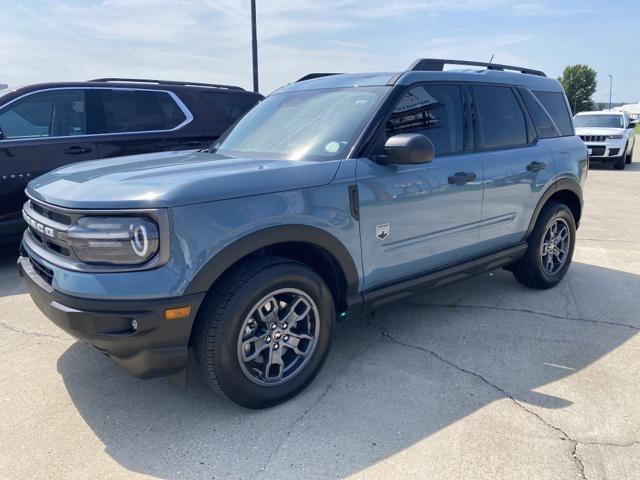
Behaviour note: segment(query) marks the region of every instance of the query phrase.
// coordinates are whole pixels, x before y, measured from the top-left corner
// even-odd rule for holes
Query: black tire
[[[631,164],[633,160],[633,151],[635,147],[635,143],[634,145],[628,153],[626,157],[626,164]]]
[[[572,211],[564,204],[550,201],[543,209],[539,216],[533,231],[528,239],[528,248],[524,256],[514,264],[511,270],[516,279],[521,283],[529,287],[539,289],[548,289],[559,283],[565,275],[570,265],[575,245],[576,231],[575,221]],[[543,264],[543,247],[544,241],[550,227],[558,219],[567,226],[569,235],[567,254],[563,264],[555,271],[548,273]]]
[[[245,407],[255,409],[270,407],[290,399],[304,389],[318,373],[327,357],[331,343],[335,321],[335,312],[333,298],[327,285],[317,273],[304,264],[281,257],[261,257],[245,262],[232,270],[216,283],[206,298],[198,313],[194,327],[194,339],[193,343],[197,361],[204,375],[205,382],[215,391],[223,394],[234,402]],[[263,298],[283,289],[292,289],[303,292],[315,305],[318,317],[315,323],[319,325],[313,349],[292,377],[277,385],[261,385],[252,380],[241,359],[240,332],[246,330],[246,321]],[[273,347],[273,343],[265,351],[265,355],[269,356]],[[284,356],[288,349],[281,347],[280,353]],[[269,365],[264,359],[265,369]]]
[[[614,169],[617,170],[623,170],[625,169],[626,161],[626,156],[623,152],[623,154],[613,165]]]

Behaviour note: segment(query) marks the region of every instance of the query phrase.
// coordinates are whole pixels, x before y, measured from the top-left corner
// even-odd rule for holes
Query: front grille
[[[67,225],[71,225],[72,221],[70,217],[59,213],[49,209],[42,205],[33,201],[30,201],[31,207],[34,211],[54,221]]]
[[[47,284],[51,285],[53,281],[54,274],[52,270],[46,267],[35,260],[29,256],[29,260],[34,270]]]
[[[63,241],[58,241],[59,243],[53,241],[34,228],[30,225],[28,225],[28,228],[31,233],[33,238],[42,246],[47,248],[61,255],[68,257],[70,256],[70,251],[66,247],[62,245]]]
[[[606,136],[602,135],[580,135],[580,138],[585,142],[605,142],[606,138]]]
[[[605,153],[606,147],[602,146],[589,146],[588,148],[592,149],[591,150],[591,155],[594,156],[603,156]]]
[[[28,226],[29,233],[34,241],[44,248],[52,252],[68,258],[71,254],[66,241],[60,238],[59,233],[67,229],[73,222],[73,218],[43,204],[33,200],[29,200],[25,205],[23,211],[23,215]]]

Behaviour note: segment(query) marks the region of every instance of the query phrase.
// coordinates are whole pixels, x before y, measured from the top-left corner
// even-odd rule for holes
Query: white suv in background
[[[635,141],[635,124],[625,112],[582,112],[574,116],[574,123],[576,134],[584,141],[587,146],[590,161],[612,163],[615,169],[623,170],[626,164],[631,163]]]

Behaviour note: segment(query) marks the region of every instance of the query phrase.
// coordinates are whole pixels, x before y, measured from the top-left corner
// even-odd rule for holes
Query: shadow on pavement
[[[19,253],[19,242],[13,242],[0,244],[0,297],[26,293],[26,289],[21,279],[16,273],[16,263]]]
[[[546,409],[561,409],[572,404],[578,392],[565,399],[534,390],[580,372],[633,337],[640,326],[637,316],[640,276],[575,262],[563,284],[548,291],[531,291],[517,284],[507,272],[501,271],[461,283],[386,307],[371,317],[355,319],[340,324],[329,361],[314,383],[295,400],[265,411],[245,410],[210,394],[194,370],[186,394],[173,389],[165,380],[138,381],[128,376],[97,351],[76,342],[58,360],[58,370],[79,413],[103,443],[108,454],[129,470],[164,478],[274,478],[298,478],[306,475],[348,476],[401,451],[505,396]],[[616,302],[601,301],[616,298]]]

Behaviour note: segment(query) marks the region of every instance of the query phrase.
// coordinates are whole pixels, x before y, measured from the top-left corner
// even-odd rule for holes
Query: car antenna
[[[494,58],[494,54],[492,53],[490,60],[488,63],[491,64]]]

